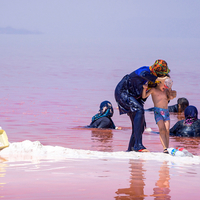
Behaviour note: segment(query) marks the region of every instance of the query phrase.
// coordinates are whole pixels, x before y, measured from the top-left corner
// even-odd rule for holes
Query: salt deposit
[[[179,164],[200,164],[200,156],[186,157],[174,157],[168,154],[153,152],[142,153],[136,152],[125,152],[121,151],[115,152],[107,152],[95,151],[76,149],[66,148],[59,146],[55,146],[43,145],[38,141],[32,142],[28,140],[24,140],[26,141],[10,143],[9,147],[6,148],[0,151],[0,157],[4,158],[8,161],[12,162],[17,161],[26,161],[30,160],[31,161],[45,159],[52,159],[59,160],[72,158],[77,159],[134,159],[149,160],[164,161],[168,161],[173,162]]]

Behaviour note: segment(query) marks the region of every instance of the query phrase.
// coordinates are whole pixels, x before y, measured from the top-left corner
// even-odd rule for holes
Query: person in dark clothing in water
[[[128,147],[128,151],[148,152],[148,150],[143,146],[142,141],[142,133],[144,132],[145,124],[144,110],[143,105],[146,99],[142,99],[143,85],[149,81],[153,83],[159,82],[164,80],[163,76],[167,75],[170,71],[167,64],[164,60],[156,60],[152,66],[144,66],[132,72],[131,74],[124,76],[122,80],[118,84],[115,90],[115,98],[118,104],[120,116],[122,114],[127,114],[130,118],[132,125],[132,133]]]
[[[172,136],[189,137],[200,137],[200,119],[198,119],[198,111],[196,107],[191,105],[187,107],[184,112],[185,118],[186,119],[177,122],[170,130],[170,135]]]
[[[185,110],[188,105],[189,107],[189,102],[186,98],[182,97],[183,98],[178,98],[177,103],[177,104],[169,106],[168,107],[169,112],[180,113],[185,111],[183,110]],[[154,107],[147,109],[144,110],[147,111],[154,111]]]
[[[89,126],[86,127],[89,128],[99,128],[112,129],[116,129],[116,127],[114,123],[111,118],[112,117],[114,112],[113,109],[112,104],[108,101],[104,101],[100,104],[100,108],[98,113],[92,117],[92,120]]]

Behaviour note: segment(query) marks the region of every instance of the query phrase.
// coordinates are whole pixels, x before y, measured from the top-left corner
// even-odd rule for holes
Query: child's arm
[[[153,91],[154,88],[151,88],[151,89],[147,91],[148,86],[146,83],[144,86],[143,84],[143,88],[142,97],[143,99],[147,98]]]
[[[168,100],[172,100],[172,99],[176,98],[177,92],[174,90],[168,89],[167,92],[167,96]]]

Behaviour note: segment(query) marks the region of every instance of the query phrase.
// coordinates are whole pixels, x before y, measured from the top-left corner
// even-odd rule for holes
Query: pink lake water
[[[5,155],[0,151],[0,198],[5,199],[111,199],[199,199],[198,185],[200,176],[200,168],[198,160],[200,156],[200,138],[186,138],[170,137],[170,147],[184,147],[195,156],[194,160],[185,158],[178,159],[161,153],[162,147],[158,135],[152,132],[145,131],[143,135],[143,143],[153,154],[130,153],[125,152],[131,135],[131,126],[129,118],[125,115],[119,115],[114,97],[114,89],[123,76],[144,65],[151,65],[156,59],[161,58],[166,60],[171,70],[171,76],[174,82],[173,89],[177,90],[177,98],[171,101],[170,105],[174,105],[179,97],[186,97],[191,105],[195,105],[200,111],[199,92],[200,86],[199,81],[200,71],[198,57],[198,53],[200,41],[196,39],[151,39],[140,38],[130,41],[111,41],[107,42],[87,41],[69,41],[64,38],[57,39],[40,35],[29,35],[25,36],[19,35],[2,35],[0,39],[1,43],[0,55],[1,75],[0,112],[1,126],[6,132],[11,144],[17,143],[21,145],[23,141],[39,141],[43,147],[64,147],[63,151],[55,150],[52,154],[48,150],[44,157],[40,155],[43,151],[33,155],[34,147],[26,152],[21,152]],[[114,109],[113,122],[123,130],[104,130],[86,129],[80,128],[91,123],[91,117],[98,112],[99,105],[104,99],[112,102]],[[145,113],[147,127],[158,132],[153,113]],[[171,127],[184,116],[175,115],[171,114]],[[150,97],[145,104],[145,108],[152,107],[153,104]],[[71,151],[67,155],[62,152],[67,149]]]

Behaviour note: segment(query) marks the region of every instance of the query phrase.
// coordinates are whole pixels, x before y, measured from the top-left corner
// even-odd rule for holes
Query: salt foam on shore
[[[175,163],[184,164],[200,164],[200,156],[186,157],[175,157],[168,154],[148,152],[147,153],[131,152],[125,152],[121,151],[115,152],[105,152],[85,150],[66,148],[59,146],[55,146],[43,145],[38,141],[32,142],[28,140],[24,140],[26,141],[20,142],[10,143],[9,147],[6,148],[0,151],[0,157],[4,158],[8,161],[21,161],[47,159],[55,159],[57,160],[73,158],[78,159],[76,158],[83,159],[136,159],[147,160],[166,161],[170,161]]]

